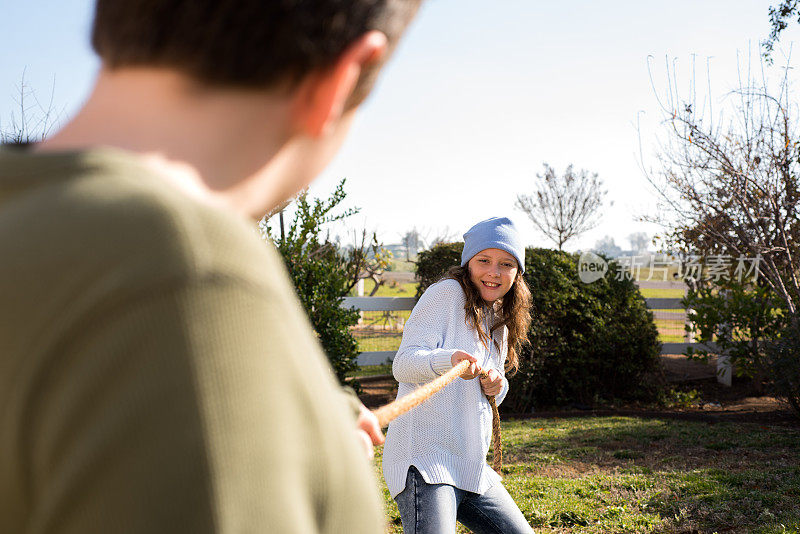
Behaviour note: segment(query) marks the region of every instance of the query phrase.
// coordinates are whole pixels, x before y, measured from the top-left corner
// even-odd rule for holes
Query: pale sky
[[[590,248],[600,238],[608,234],[625,250],[629,233],[643,231],[652,235],[658,229],[636,221],[636,217],[654,210],[654,195],[638,164],[637,114],[641,119],[643,145],[649,160],[660,116],[647,68],[647,56],[651,56],[656,89],[664,90],[665,60],[676,61],[679,88],[688,89],[692,57],[696,58],[699,88],[705,89],[706,60],[710,57],[712,92],[720,100],[737,82],[737,56],[758,55],[758,42],[768,35],[768,6],[778,0],[571,1],[502,0],[490,3],[476,0],[427,0],[362,111],[342,151],[311,188],[312,195],[327,195],[342,177],[347,177],[347,205],[362,208],[349,225],[375,230],[386,244],[397,242],[413,226],[434,236],[445,228],[458,237],[474,223],[491,216],[509,216],[519,225],[527,245],[550,246],[523,214],[512,207],[517,194],[532,192],[532,179],[546,161],[561,171],[570,163],[600,174],[609,192],[599,227],[565,246],[570,250]],[[75,112],[90,89],[98,64],[88,44],[92,2],[87,0],[34,1],[4,4],[0,21],[0,124],[7,124],[17,109],[18,86],[24,70],[26,82],[44,104],[54,91],[54,109],[62,111],[62,121]],[[784,52],[800,37],[797,23],[780,40]],[[782,53],[778,50],[775,64],[782,63]]]

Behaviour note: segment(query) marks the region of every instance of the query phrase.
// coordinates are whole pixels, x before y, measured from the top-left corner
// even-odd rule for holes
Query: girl
[[[530,292],[523,278],[525,250],[517,230],[508,218],[491,218],[475,225],[465,234],[461,265],[450,270],[444,279],[430,286],[421,297],[405,326],[402,342],[393,363],[393,373],[399,384],[398,399],[465,360],[472,362],[463,375],[428,400],[392,422],[387,431],[383,460],[384,476],[391,494],[398,504],[404,531],[408,534],[455,533],[456,519],[476,533],[511,534],[533,532],[501,482],[500,476],[486,464],[491,434],[491,410],[485,395],[495,395],[498,406],[509,391],[505,371],[515,372],[519,366],[517,349],[526,340],[529,323]],[[487,369],[489,377],[477,380],[481,369]]]

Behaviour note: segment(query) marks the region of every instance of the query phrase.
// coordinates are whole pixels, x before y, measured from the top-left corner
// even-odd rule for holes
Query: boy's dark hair
[[[348,46],[367,31],[378,30],[387,35],[390,52],[419,7],[420,0],[97,0],[91,44],[107,68],[138,66],[162,67],[174,69],[208,85],[271,88],[287,82],[291,86],[308,73],[330,66]],[[369,93],[381,64],[377,64],[363,71],[349,105],[358,105]]]

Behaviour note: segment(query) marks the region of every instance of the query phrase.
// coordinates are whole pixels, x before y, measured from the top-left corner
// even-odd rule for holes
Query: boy
[[[103,61],[96,85],[82,109],[65,127],[40,145],[0,153],[0,402],[0,532],[277,532],[382,532],[384,520],[372,469],[361,450],[352,418],[290,286],[278,254],[258,239],[252,222],[308,184],[336,153],[376,74],[419,5],[417,0],[286,1],[230,0],[98,0],[91,42]],[[362,421],[377,442],[380,431]]]

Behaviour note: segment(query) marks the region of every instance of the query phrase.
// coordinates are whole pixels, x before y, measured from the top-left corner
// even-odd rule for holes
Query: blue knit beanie
[[[525,258],[525,249],[520,236],[514,224],[508,217],[493,217],[476,224],[464,234],[464,246],[461,261],[461,266],[466,265],[470,259],[483,250],[491,248],[503,250],[514,256],[517,261],[519,270],[524,274]]]

